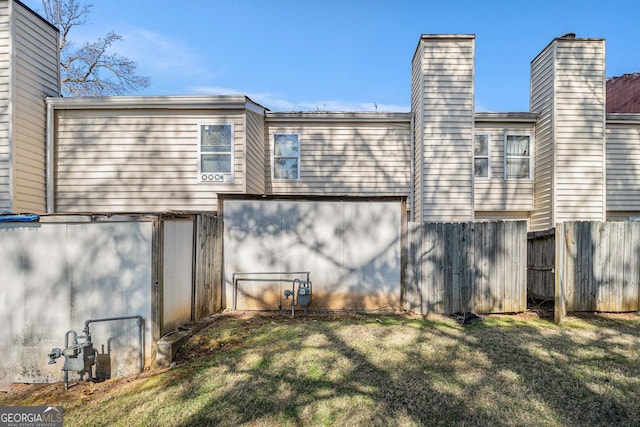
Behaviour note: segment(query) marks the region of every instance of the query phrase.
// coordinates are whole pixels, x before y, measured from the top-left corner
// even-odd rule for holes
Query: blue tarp
[[[40,215],[32,214],[18,214],[4,213],[0,213],[0,222],[29,222],[38,221]]]

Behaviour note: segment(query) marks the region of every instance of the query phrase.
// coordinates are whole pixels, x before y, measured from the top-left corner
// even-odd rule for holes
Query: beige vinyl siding
[[[10,28],[10,22],[9,1],[0,1],[0,211],[5,210],[12,210],[11,161],[10,118],[10,85],[11,77],[10,68],[11,64],[10,57],[11,53]]]
[[[423,45],[420,43],[414,56],[412,63],[411,107],[411,111],[414,117],[413,166],[413,187],[414,203],[412,215],[414,221],[421,221],[423,212],[422,204],[423,202],[423,182],[422,178],[423,170],[423,125],[422,102],[422,95],[424,92],[424,85],[422,61],[423,57]]]
[[[409,166],[410,152],[410,119],[408,114],[397,114],[402,118],[391,121],[375,120],[376,113],[355,113],[356,119],[343,119],[340,113],[328,113],[324,114],[304,113],[289,115],[268,114],[269,164],[272,165],[273,133],[299,133],[300,149],[300,178],[296,180],[273,179],[271,166],[267,172],[268,187],[272,195],[300,195],[399,196],[408,197],[410,190]],[[294,116],[301,121],[291,120]]]
[[[44,212],[46,208],[45,177],[45,148],[46,109],[44,98],[58,95],[59,78],[58,73],[58,33],[30,11],[14,2],[13,33],[14,43],[13,68],[15,87],[13,91],[13,117],[14,210],[18,212]]]
[[[534,166],[534,210],[531,215],[530,230],[541,230],[552,227],[554,223],[554,157],[553,134],[553,103],[555,70],[554,69],[554,50],[553,45],[549,45],[531,62],[531,87],[530,110],[539,114],[535,135]]]
[[[475,178],[474,188],[475,206],[476,212],[483,211],[501,211],[508,215],[505,211],[529,211],[533,209],[533,180],[525,179],[518,179],[504,180],[504,147],[506,134],[532,134],[531,142],[534,146],[533,133],[533,125],[527,124],[520,125],[514,124],[482,123],[475,126],[475,133],[490,133],[490,178]]]
[[[606,151],[607,173],[606,177],[607,195],[607,219],[634,216],[638,216],[636,212],[640,210],[640,163],[640,114],[631,114],[623,119],[613,123],[608,119],[606,135]],[[634,214],[623,213],[626,211],[636,211]]]
[[[475,211],[475,221],[491,221],[514,220],[525,220],[529,221],[529,211]]]
[[[68,110],[58,109],[56,115],[57,134],[56,147],[56,182],[55,199],[57,212],[151,212],[177,210],[215,211],[217,207],[217,192],[241,193],[245,190],[244,167],[245,158],[243,109],[232,112],[208,110],[152,109],[127,110],[99,109]],[[198,127],[200,122],[232,123],[234,127],[234,183],[198,183]]]
[[[556,103],[555,119],[556,171],[556,222],[579,220],[604,221],[605,212],[605,157],[604,148],[605,130],[604,125],[605,113],[604,40],[557,39],[555,91]]]
[[[422,221],[465,221],[473,219],[473,160],[474,64],[475,37],[462,35],[449,36],[445,35],[423,35],[420,42],[421,46],[416,53],[422,57],[422,82],[421,105],[416,114],[421,115],[422,153],[422,173],[420,177],[422,184]]]
[[[246,166],[246,194],[263,194],[265,191],[265,176],[264,172],[265,156],[265,127],[264,114],[259,114],[248,109],[245,116],[246,120],[246,139],[247,143]]]
[[[631,220],[636,221],[640,220],[640,210],[634,211],[617,211],[608,211],[606,221],[627,221]]]

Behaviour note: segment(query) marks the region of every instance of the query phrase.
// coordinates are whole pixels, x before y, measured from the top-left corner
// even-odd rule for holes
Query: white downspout
[[[46,191],[46,212],[50,214],[54,213],[54,135],[54,130],[55,126],[54,121],[54,106],[49,101],[49,99],[44,99],[47,105],[46,122],[46,163],[45,167],[46,171],[46,181],[45,185]]]

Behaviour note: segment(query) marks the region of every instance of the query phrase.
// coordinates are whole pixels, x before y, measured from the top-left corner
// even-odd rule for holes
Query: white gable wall
[[[10,136],[10,98],[11,76],[10,72],[11,40],[9,7],[11,6],[10,1],[0,1],[0,210],[12,210],[12,193],[11,180],[12,172]]]
[[[473,155],[475,35],[423,35],[414,56],[414,82],[422,92],[413,95],[416,119],[420,127],[416,133],[416,153],[419,157],[421,174],[417,185],[421,186],[421,209],[416,221],[465,221],[473,219]],[[421,77],[416,77],[417,67],[421,68]]]
[[[561,38],[556,41],[555,117],[556,181],[556,207],[555,222],[561,222],[577,220],[594,221],[603,221],[605,216],[605,78],[604,39],[579,39]]]
[[[554,155],[553,134],[554,124],[553,120],[554,114],[553,102],[555,71],[555,51],[551,43],[531,62],[531,87],[530,110],[540,114],[536,127],[535,139],[536,143],[534,155],[534,209],[532,213],[530,227],[534,230],[545,229],[553,226],[554,220]]]
[[[14,170],[14,203],[13,210],[17,212],[46,212],[46,173],[45,160],[46,108],[44,98],[59,95],[58,50],[58,32],[29,10],[14,2],[13,7],[13,39],[12,72],[13,76],[12,103],[13,122],[12,127],[12,150]]]

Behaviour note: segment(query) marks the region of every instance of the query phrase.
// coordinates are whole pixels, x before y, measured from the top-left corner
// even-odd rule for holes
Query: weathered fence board
[[[635,311],[639,309],[639,281],[640,273],[638,259],[640,255],[640,222],[565,222],[557,225],[556,232],[556,280],[555,284],[556,310],[556,321],[560,320],[566,312],[591,311],[616,312]]]
[[[555,229],[541,231],[528,233],[527,250],[527,294],[532,298],[538,300],[553,300],[555,293]]]
[[[438,223],[410,223],[408,228],[407,273],[407,308],[422,313],[451,313],[471,311],[480,313],[519,312],[526,310],[526,276],[527,224],[523,221],[499,221],[493,222]]]
[[[222,251],[223,221],[220,217],[205,215],[198,215],[196,223],[196,261],[194,310],[194,320],[199,320],[220,310],[222,306],[222,266],[223,260]]]

